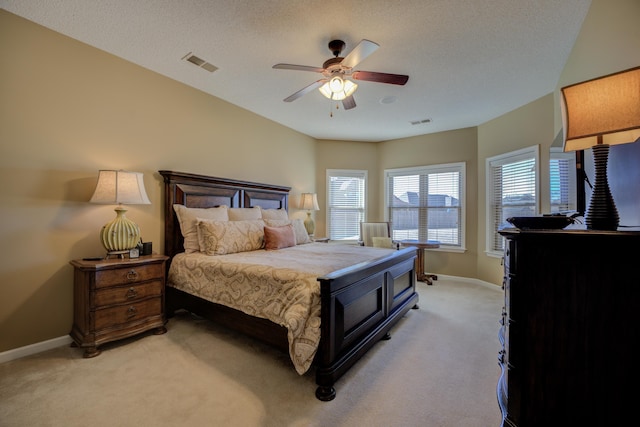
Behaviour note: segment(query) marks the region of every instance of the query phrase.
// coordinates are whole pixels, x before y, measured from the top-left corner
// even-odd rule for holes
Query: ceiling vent
[[[186,55],[182,58],[182,59],[187,61],[197,66],[206,70],[206,71],[213,72],[217,70],[218,68],[212,64],[194,55],[190,52]]]

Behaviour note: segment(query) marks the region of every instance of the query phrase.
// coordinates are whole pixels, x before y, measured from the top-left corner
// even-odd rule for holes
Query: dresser
[[[109,259],[94,261],[77,259],[70,262],[74,269],[74,318],[70,336],[74,339],[73,344],[84,349],[84,358],[94,357],[100,354],[99,345],[132,336],[153,329],[156,334],[165,333],[165,265],[168,257],[161,255],[151,255],[133,259]]]
[[[640,359],[636,350],[640,337],[640,232],[601,232],[582,230],[551,230],[523,231],[509,229],[499,232],[505,239],[504,268],[504,306],[500,320],[499,338],[502,346],[498,356],[502,372],[497,388],[498,401],[503,417],[503,426],[608,426],[621,425],[636,414]]]

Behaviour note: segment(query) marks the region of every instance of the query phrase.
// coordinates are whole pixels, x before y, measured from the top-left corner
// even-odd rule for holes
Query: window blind
[[[464,163],[430,166],[389,170],[385,172],[387,185],[386,192],[386,198],[387,215],[392,227],[392,238],[396,240],[408,239],[431,240],[437,240],[443,245],[458,247],[463,247],[463,207]]]
[[[360,222],[365,220],[365,201],[367,172],[354,170],[327,170],[327,191],[328,195],[327,218],[328,237],[332,240],[358,240],[360,231]]]

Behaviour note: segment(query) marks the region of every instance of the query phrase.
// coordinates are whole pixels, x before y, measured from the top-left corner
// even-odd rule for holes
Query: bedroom
[[[383,169],[413,164],[415,156],[431,164],[466,161],[469,182],[478,182],[478,191],[467,192],[468,229],[466,254],[438,253],[430,257],[429,268],[440,274],[472,278],[499,285],[502,279],[501,260],[484,255],[484,189],[485,159],[496,154],[538,144],[548,148],[558,131],[557,87],[637,65],[640,37],[635,20],[640,14],[636,0],[594,0],[555,91],[480,126],[372,144],[348,141],[316,140],[213,97],[1,10],[0,19],[2,62],[2,114],[0,118],[2,191],[2,240],[5,248],[0,266],[0,353],[66,336],[72,320],[72,271],[68,260],[101,253],[97,230],[113,215],[112,208],[88,205],[99,168],[111,167],[143,171],[151,205],[132,208],[131,213],[140,226],[145,241],[159,245],[162,240],[162,181],[156,171],[166,169],[293,186],[293,194],[314,190],[323,196],[325,168],[368,169],[370,186],[368,208],[371,217],[381,217],[381,198],[377,196]],[[318,235],[322,235],[326,224],[321,210],[316,215]],[[292,215],[302,218],[305,212],[293,210]],[[286,161],[287,167],[276,167]]]

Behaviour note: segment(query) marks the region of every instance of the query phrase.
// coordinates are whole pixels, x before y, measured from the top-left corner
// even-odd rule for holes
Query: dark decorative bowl
[[[576,222],[575,218],[562,215],[544,215],[546,216],[526,217],[513,217],[507,218],[507,222],[522,230],[533,229],[562,229],[571,224]]]

